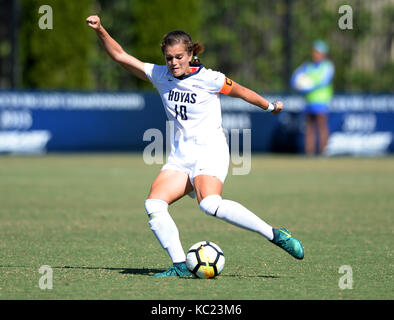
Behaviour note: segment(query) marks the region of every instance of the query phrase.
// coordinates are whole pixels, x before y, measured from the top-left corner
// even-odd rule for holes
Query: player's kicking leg
[[[283,228],[275,229],[242,205],[234,201],[222,199],[220,195],[222,188],[222,184],[220,180],[214,177],[206,175],[195,176],[194,183],[197,196],[201,210],[207,214],[219,218],[242,228],[256,232],[262,235],[297,259],[303,259],[304,255],[304,249],[301,242],[292,236],[290,232]],[[216,184],[216,190],[214,187]]]

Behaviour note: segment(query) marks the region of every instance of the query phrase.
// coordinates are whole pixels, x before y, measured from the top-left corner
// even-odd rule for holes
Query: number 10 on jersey
[[[187,112],[186,107],[187,106],[183,105],[178,106],[176,103],[175,106],[175,117],[177,120],[179,115],[182,121],[183,120],[187,120]]]

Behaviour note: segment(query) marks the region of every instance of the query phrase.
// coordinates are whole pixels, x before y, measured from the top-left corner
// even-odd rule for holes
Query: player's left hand
[[[271,112],[274,114],[276,114],[280,113],[283,108],[284,105],[282,101],[276,101],[272,103],[275,107],[275,110]]]

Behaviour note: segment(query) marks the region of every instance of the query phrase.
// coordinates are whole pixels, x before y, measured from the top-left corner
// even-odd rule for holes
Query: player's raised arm
[[[113,60],[117,62],[128,71],[137,77],[143,80],[149,81],[145,73],[144,68],[144,62],[141,61],[125,52],[119,43],[116,42],[108,33],[101,24],[101,19],[96,15],[92,15],[94,16],[89,16],[86,20],[88,26],[95,30],[98,37],[106,52]]]
[[[280,101],[278,101],[271,103],[263,97],[258,94],[254,91],[247,88],[227,78],[224,87],[224,89],[227,85],[227,92],[223,92],[232,97],[241,98],[246,101],[263,109],[266,111],[271,112],[277,115],[283,108],[283,103]]]

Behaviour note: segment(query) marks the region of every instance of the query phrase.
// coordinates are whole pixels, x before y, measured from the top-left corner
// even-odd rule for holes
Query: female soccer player
[[[173,264],[168,270],[154,275],[158,277],[176,276],[185,277],[191,276],[185,265],[185,253],[181,244],[177,227],[168,211],[168,206],[194,190],[201,210],[207,214],[224,220],[237,226],[256,232],[285,250],[297,259],[304,259],[304,250],[300,241],[291,236],[290,232],[283,228],[275,229],[239,203],[221,198],[222,186],[227,174],[229,163],[229,150],[221,124],[221,110],[219,93],[240,98],[276,115],[283,109],[283,103],[278,101],[271,103],[253,91],[231,80],[221,73],[207,69],[199,62],[197,56],[202,50],[201,43],[194,43],[189,35],[183,31],[173,31],[166,34],[160,46],[167,65],[157,65],[143,62],[125,52],[122,48],[106,31],[102,25],[98,16],[91,16],[86,19],[87,24],[95,30],[100,41],[108,55],[136,77],[151,82],[160,94],[168,119],[174,122],[175,128],[171,143],[171,151],[167,161],[153,182],[149,195],[145,202],[145,208],[148,215],[150,228],[170,257]]]

